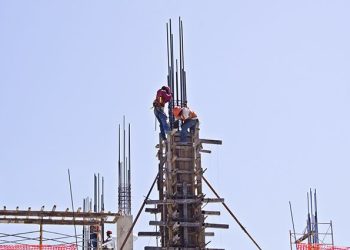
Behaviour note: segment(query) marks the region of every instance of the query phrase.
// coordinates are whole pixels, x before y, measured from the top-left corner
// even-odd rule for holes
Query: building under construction
[[[76,250],[103,249],[105,240],[105,227],[115,225],[115,229],[117,233],[116,238],[112,240],[116,250],[120,248],[132,223],[131,206],[131,155],[130,150],[131,146],[130,139],[131,135],[130,124],[129,122],[127,131],[124,117],[123,122],[123,127],[119,126],[119,148],[118,171],[118,212],[106,211],[104,203],[105,198],[104,189],[104,178],[99,174],[95,174],[93,180],[93,198],[88,197],[84,198],[82,205],[76,209],[73,200],[70,171],[68,170],[69,182],[72,206],[61,211],[56,204],[49,208],[42,206],[40,210],[35,210],[30,207],[23,210],[18,207],[11,209],[4,205],[0,212],[0,223],[5,224],[14,224],[31,225],[34,230],[12,233],[4,232],[0,232],[0,250],[25,250],[29,249],[34,250]],[[133,242],[131,238],[126,240],[124,249],[133,250]],[[62,228],[74,227],[74,234],[68,234]],[[47,229],[54,227],[56,229]]]
[[[261,249],[253,239],[203,175],[205,171],[201,164],[201,155],[212,152],[203,147],[207,144],[221,145],[223,141],[199,138],[199,122],[193,131],[187,134],[186,143],[180,143],[181,123],[175,120],[172,111],[173,106],[187,107],[189,101],[187,97],[187,87],[184,57],[184,48],[183,25],[179,17],[178,28],[179,58],[175,60],[174,45],[174,38],[171,21],[167,24],[167,44],[168,70],[167,81],[173,95],[168,107],[167,114],[171,131],[167,135],[167,140],[162,140],[160,135],[157,147],[158,173],[134,221],[131,212],[131,141],[130,123],[127,127],[123,117],[123,126],[119,126],[118,183],[118,212],[106,212],[104,204],[104,180],[99,174],[94,176],[94,191],[93,198],[84,198],[82,208],[74,209],[73,194],[71,189],[71,198],[72,207],[64,210],[58,210],[55,205],[49,210],[43,206],[40,210],[24,209],[9,209],[5,207],[0,211],[0,223],[15,224],[29,224],[38,226],[38,230],[14,234],[0,233],[0,250],[44,249],[48,250],[103,249],[105,224],[115,224],[117,232],[116,242],[113,248],[120,250],[133,250],[133,228],[146,205],[145,212],[158,215],[159,220],[149,221],[150,226],[156,226],[158,230],[151,232],[139,232],[138,236],[151,236],[156,238],[156,246],[144,246],[147,250],[166,249],[173,250],[182,249],[186,250],[205,249],[220,249],[209,245],[208,237],[214,237],[214,232],[209,229],[225,229],[229,228],[228,224],[216,224],[210,222],[210,216],[218,216],[221,212],[204,210],[204,206],[209,203],[222,203],[233,218],[253,242],[257,248]],[[46,230],[46,225],[67,226],[74,226],[74,235],[70,235]],[[215,196],[210,199],[203,191],[203,184],[206,184]],[[148,198],[154,186],[157,186],[158,199],[154,200]],[[71,188],[70,173],[68,169],[69,182]]]
[[[157,227],[157,231],[139,232],[138,236],[156,237],[156,246],[145,246],[145,250],[156,250],[167,249],[171,250],[184,249],[188,250],[203,249],[221,249],[209,246],[208,236],[214,236],[214,232],[207,230],[214,229],[229,229],[229,224],[218,224],[210,223],[210,216],[219,216],[221,211],[207,211],[202,208],[209,203],[222,203],[234,219],[253,242],[257,248],[261,249],[228,207],[203,175],[205,171],[201,164],[201,154],[212,152],[203,147],[207,144],[222,145],[222,140],[201,139],[199,135],[200,128],[198,123],[193,131],[187,134],[186,143],[180,142],[181,123],[175,120],[172,108],[178,106],[183,108],[188,106],[186,73],[184,65],[184,49],[183,24],[179,17],[178,28],[179,59],[175,59],[174,46],[174,37],[171,20],[167,24],[167,40],[168,70],[167,81],[173,97],[168,106],[167,114],[170,124],[170,131],[167,135],[167,140],[163,140],[160,133],[159,142],[156,146],[159,163],[157,175],[143,203],[127,236],[128,238],[141,213],[147,204],[145,212],[158,215],[159,220],[150,221],[149,225]],[[209,199],[203,191],[203,182],[211,189],[215,197]],[[155,185],[157,186],[158,196],[157,200],[148,199]]]

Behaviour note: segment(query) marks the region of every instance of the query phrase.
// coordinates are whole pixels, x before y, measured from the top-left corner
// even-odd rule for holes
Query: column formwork
[[[214,236],[214,232],[206,232],[206,228],[228,228],[228,225],[206,223],[205,219],[210,215],[220,215],[220,211],[204,211],[202,208],[204,204],[212,202],[222,202],[224,199],[209,199],[204,196],[202,186],[202,179],[203,171],[201,163],[201,152],[208,152],[208,150],[203,150],[202,141],[199,137],[199,128],[197,127],[193,133],[188,133],[186,143],[180,143],[180,131],[174,129],[168,136],[167,141],[160,141],[158,145],[159,172],[157,184],[159,196],[159,200],[147,200],[146,205],[153,205],[153,208],[146,208],[146,212],[159,215],[160,220],[150,221],[149,225],[156,226],[160,229],[155,232],[140,232],[138,236],[156,236],[159,240],[160,246],[155,247],[149,246],[144,247],[146,250],[167,249],[185,249],[189,250],[193,249],[207,249],[206,236]]]

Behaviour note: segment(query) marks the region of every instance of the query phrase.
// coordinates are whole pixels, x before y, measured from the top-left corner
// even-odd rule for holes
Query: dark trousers
[[[160,131],[162,139],[165,140],[166,138],[166,133],[170,131],[169,124],[168,126],[167,119],[167,115],[165,113],[163,108],[161,107],[154,107],[154,113],[159,123]]]
[[[188,133],[188,129],[190,129],[191,132],[194,133],[194,131],[198,122],[198,119],[187,119],[183,124],[181,127],[180,140],[182,142],[186,142],[186,137]]]

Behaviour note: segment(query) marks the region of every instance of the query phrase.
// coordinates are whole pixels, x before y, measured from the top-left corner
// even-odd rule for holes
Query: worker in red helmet
[[[172,94],[170,88],[167,86],[162,86],[162,88],[157,91],[156,97],[153,103],[154,111],[154,113],[159,123],[160,128],[160,132],[162,140],[166,140],[166,133],[170,131],[169,124],[168,126],[167,120],[167,116],[164,111],[164,108],[165,104],[169,102],[172,98]]]
[[[115,249],[115,241],[112,236],[112,231],[108,230],[106,233],[107,237],[103,244],[102,245],[103,249]]]
[[[192,133],[194,130],[199,122],[196,113],[191,110],[187,107],[183,107],[175,106],[173,109],[173,114],[175,118],[175,120],[182,120],[182,123],[180,135],[180,142],[182,142],[182,143],[186,142],[186,138],[189,129]]]

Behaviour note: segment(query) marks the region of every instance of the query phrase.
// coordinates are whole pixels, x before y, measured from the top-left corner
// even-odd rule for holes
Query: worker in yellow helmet
[[[183,107],[175,106],[173,109],[173,114],[175,118],[175,120],[182,120],[183,123],[181,127],[180,140],[182,143],[186,142],[186,135],[188,134],[188,130],[189,128],[191,132],[194,132],[194,130],[199,121],[198,122],[198,118],[195,112],[194,112],[187,107]]]

